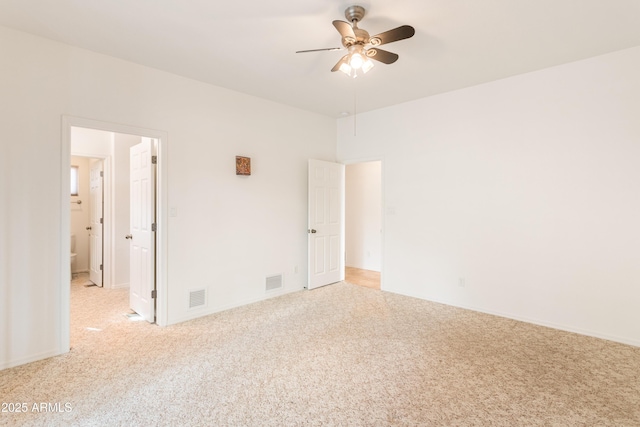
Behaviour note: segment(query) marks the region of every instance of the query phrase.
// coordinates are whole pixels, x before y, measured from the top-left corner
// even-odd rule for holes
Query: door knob
[[[130,234],[129,234],[125,236],[125,239],[132,239],[132,235]]]
[[[86,229],[87,230],[92,230],[92,227],[91,226],[87,226]]]
[[[317,233],[317,231],[315,229],[311,229],[307,231],[309,231],[309,233],[315,234],[313,233]]]

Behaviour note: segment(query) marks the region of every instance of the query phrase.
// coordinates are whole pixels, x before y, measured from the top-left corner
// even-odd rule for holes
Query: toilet
[[[71,234],[70,239],[70,270],[71,277],[73,277],[73,272],[75,268],[76,256],[76,238],[75,234]]]

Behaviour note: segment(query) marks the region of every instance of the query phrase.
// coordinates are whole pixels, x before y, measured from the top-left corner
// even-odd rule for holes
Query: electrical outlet
[[[298,267],[296,264],[294,267],[294,273],[296,273],[297,275],[298,271]]]
[[[458,283],[459,287],[465,287],[466,283],[466,281],[464,277],[460,277]]]

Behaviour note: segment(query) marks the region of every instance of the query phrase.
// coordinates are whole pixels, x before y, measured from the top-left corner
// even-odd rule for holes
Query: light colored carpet
[[[144,426],[626,426],[640,426],[640,348],[600,340],[343,283],[309,291],[302,291],[165,328],[126,319],[128,291],[84,287],[77,280],[72,287],[72,351],[68,354],[0,372],[0,394],[2,402],[26,402],[30,412],[18,414],[0,413],[0,425]],[[33,403],[59,403],[63,412],[31,413]],[[66,402],[72,409],[64,413]]]

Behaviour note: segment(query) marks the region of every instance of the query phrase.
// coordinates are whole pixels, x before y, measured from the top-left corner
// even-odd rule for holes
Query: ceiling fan
[[[366,73],[375,65],[371,59],[387,64],[394,63],[399,58],[397,54],[377,48],[379,46],[412,37],[415,33],[415,29],[407,24],[371,37],[366,30],[358,28],[358,24],[365,15],[365,8],[356,5],[348,7],[345,11],[345,17],[349,22],[336,20],[332,23],[342,37],[343,48],[328,48],[297,51],[296,53],[300,53],[324,51],[331,51],[347,49],[349,53],[342,57],[330,71],[334,72],[339,70],[354,78],[358,76],[358,72]]]

